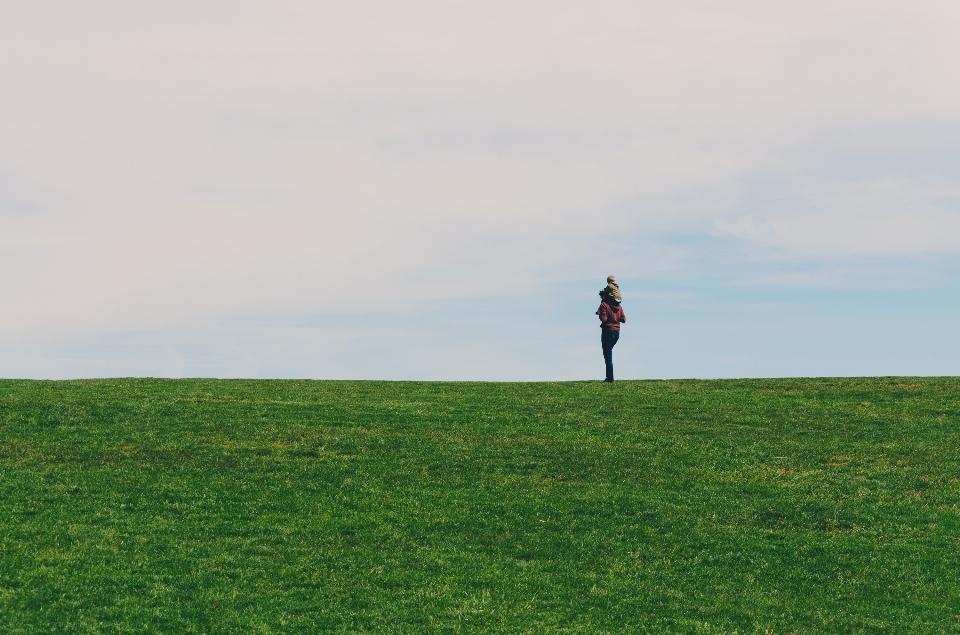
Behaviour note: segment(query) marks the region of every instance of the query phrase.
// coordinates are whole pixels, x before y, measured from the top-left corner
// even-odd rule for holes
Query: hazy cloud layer
[[[955,35],[960,9],[956,2],[832,2],[486,2],[482,3],[36,2],[0,6],[0,344],[0,374],[50,376],[100,374],[249,374],[343,376],[530,378],[594,376],[582,366],[594,358],[592,307],[598,281],[613,269],[635,290],[710,295],[715,306],[741,302],[715,289],[928,289],[932,294],[953,288],[960,235],[960,44]],[[757,349],[748,372],[717,362],[636,366],[637,375],[792,373],[786,349]],[[634,306],[646,315],[669,306],[701,317],[688,328],[703,333],[720,328],[717,318],[650,295],[635,295]],[[672,328],[657,341],[668,361],[670,347],[691,337]],[[840,311],[838,303],[820,299],[817,312]],[[790,317],[811,303],[797,296]],[[582,294],[582,303],[557,299],[565,293]],[[212,346],[234,332],[236,344]],[[537,327],[548,335],[523,336]]]

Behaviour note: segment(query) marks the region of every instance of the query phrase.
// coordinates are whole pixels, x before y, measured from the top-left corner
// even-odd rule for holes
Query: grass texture
[[[960,620],[960,378],[860,378],[764,380],[534,383],[530,384],[209,380],[0,381],[0,633],[958,633]]]

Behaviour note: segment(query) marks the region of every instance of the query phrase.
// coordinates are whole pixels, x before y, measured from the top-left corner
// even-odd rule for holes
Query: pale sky
[[[618,275],[628,319],[616,351],[618,378],[960,374],[960,2],[951,1],[501,2],[73,2],[0,4],[0,377],[172,376],[528,380],[603,378],[595,305],[607,274]]]

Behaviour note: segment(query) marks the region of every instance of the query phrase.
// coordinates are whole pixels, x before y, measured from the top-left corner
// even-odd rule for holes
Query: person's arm
[[[606,303],[601,303],[598,309],[597,314],[602,324],[604,324],[607,322],[608,314],[608,307]]]
[[[621,306],[619,311],[620,315],[619,320],[622,323],[626,323],[626,317],[625,312]]]

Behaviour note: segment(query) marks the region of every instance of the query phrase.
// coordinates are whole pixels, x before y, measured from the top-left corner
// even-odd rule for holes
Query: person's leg
[[[609,382],[613,382],[613,372],[612,349],[618,339],[619,333],[615,331],[603,328],[601,340],[606,371],[606,377],[605,381]]]
[[[604,329],[601,332],[601,340],[602,350],[606,371],[606,381],[609,381],[610,369],[610,349],[608,343],[608,335],[607,337],[608,330]]]
[[[608,373],[609,381],[612,382],[614,381],[614,376],[612,356],[612,351],[614,347],[617,343],[619,338],[620,332],[615,330],[611,330],[609,336],[610,341],[609,346],[609,362]]]

